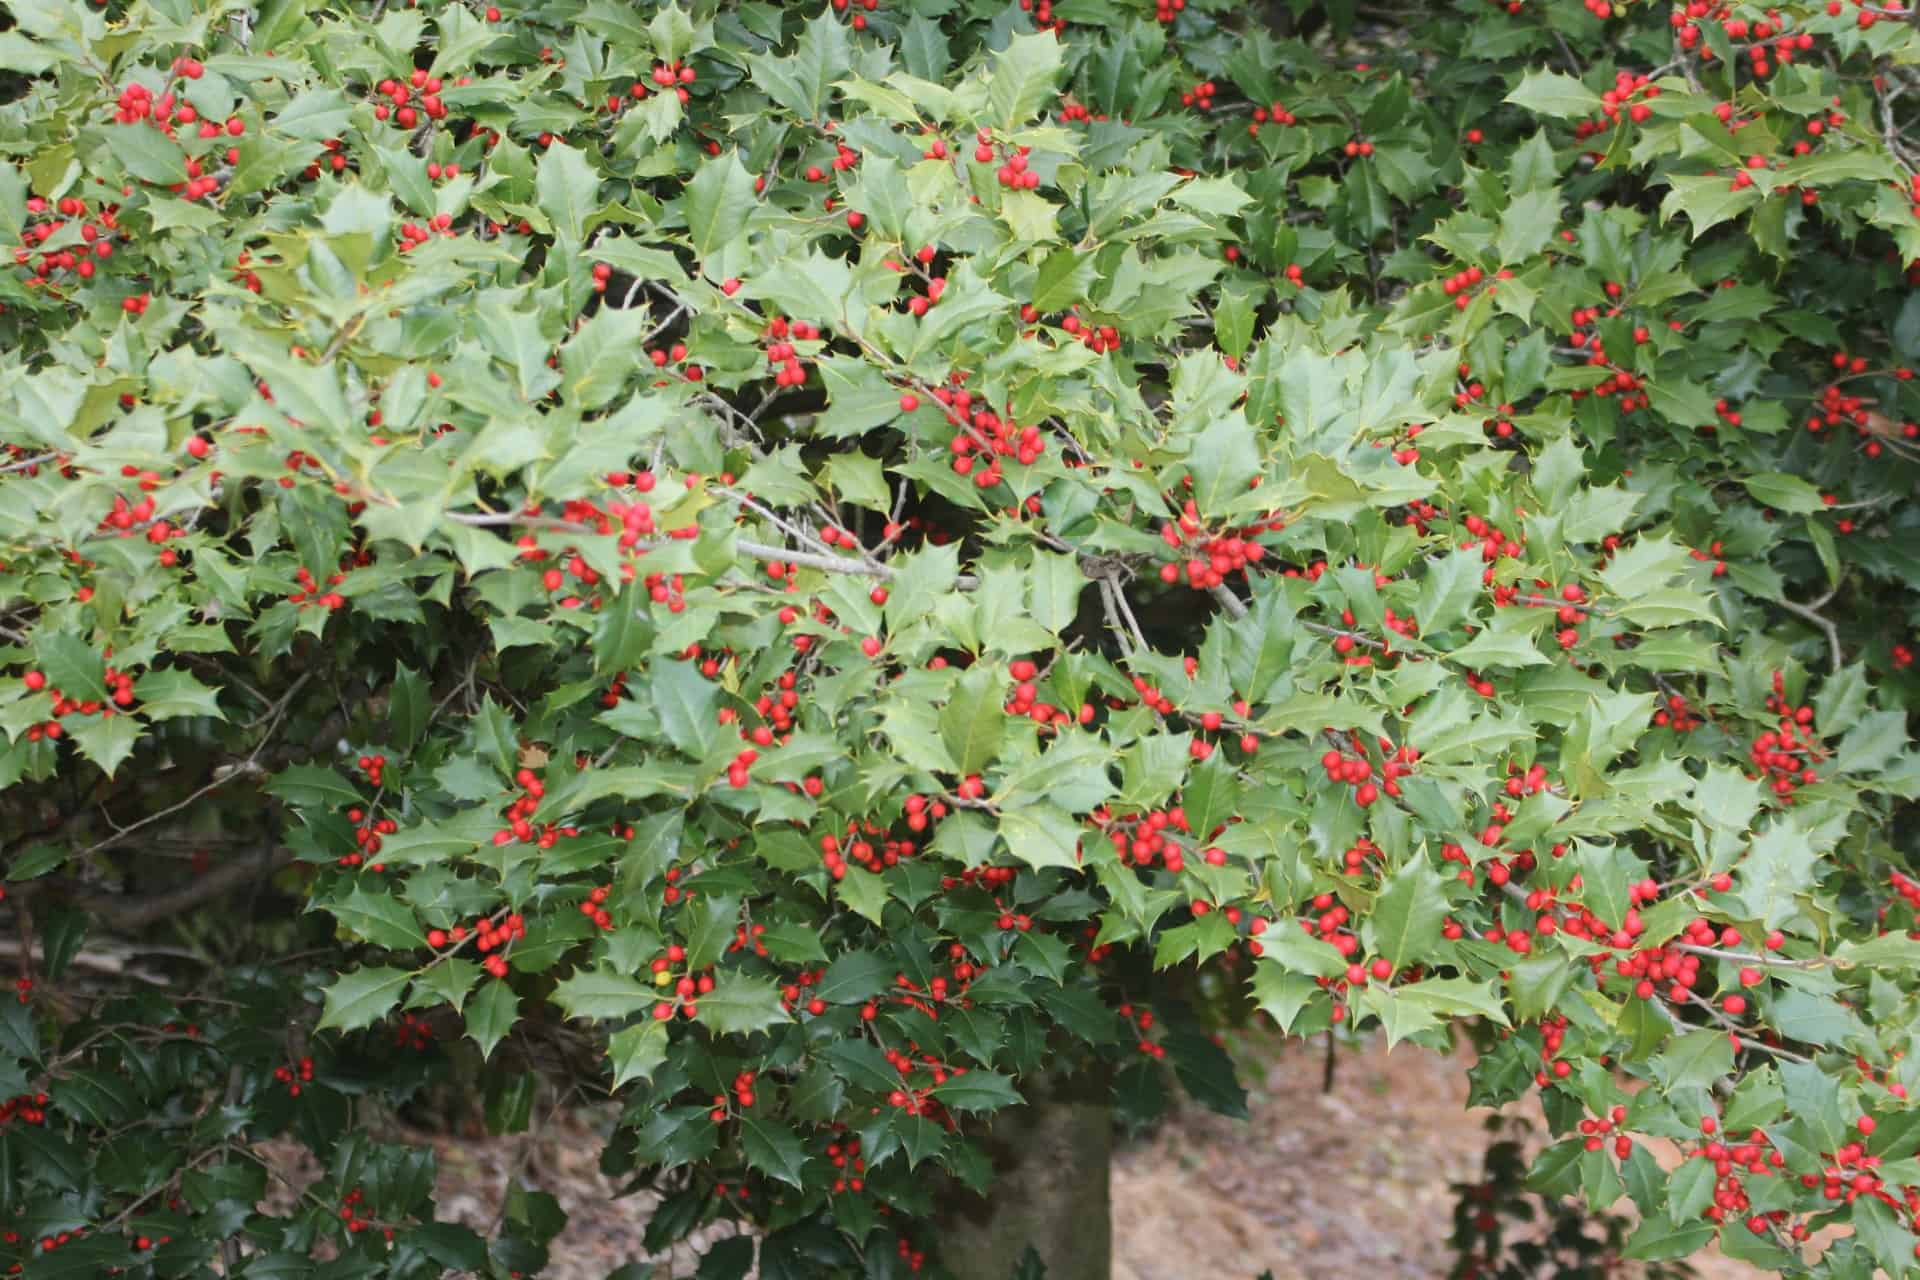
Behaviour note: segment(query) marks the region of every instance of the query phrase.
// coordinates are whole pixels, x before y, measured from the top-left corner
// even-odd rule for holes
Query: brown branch
[[[45,877],[12,887],[8,899],[21,914],[28,899],[45,896],[69,901],[110,928],[123,931],[136,931],[171,916],[185,913],[293,863],[294,853],[276,845],[262,846],[206,872],[178,887],[160,894],[89,891],[68,877]]]

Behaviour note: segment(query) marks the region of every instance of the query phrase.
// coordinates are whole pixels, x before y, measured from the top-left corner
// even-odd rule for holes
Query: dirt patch
[[[1371,1280],[1430,1280],[1448,1275],[1455,1182],[1479,1180],[1493,1109],[1467,1106],[1469,1053],[1441,1056],[1404,1043],[1389,1053],[1382,1037],[1339,1053],[1332,1090],[1323,1090],[1325,1044],[1293,1044],[1278,1052],[1263,1079],[1246,1079],[1251,1117],[1247,1123],[1191,1109],[1144,1142],[1121,1148],[1113,1174],[1116,1280],[1249,1280],[1269,1268],[1276,1280],[1363,1276]],[[1698,1262],[1702,1280],[1751,1280],[1765,1273],[1713,1253]],[[1530,1122],[1536,1143],[1545,1139],[1545,1120],[1531,1097],[1502,1111]],[[1678,1152],[1654,1147],[1656,1157],[1671,1165]]]

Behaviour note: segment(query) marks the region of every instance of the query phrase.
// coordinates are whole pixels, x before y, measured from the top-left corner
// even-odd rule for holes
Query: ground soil
[[[1323,1090],[1324,1042],[1262,1055],[1271,1065],[1263,1079],[1247,1079],[1251,1119],[1240,1122],[1195,1109],[1183,1111],[1152,1135],[1121,1147],[1113,1171],[1115,1280],[1251,1280],[1270,1269],[1274,1280],[1438,1280],[1448,1274],[1454,1183],[1478,1178],[1490,1110],[1466,1107],[1468,1056],[1444,1057],[1404,1044],[1389,1052],[1377,1037],[1339,1052],[1332,1090]],[[600,1117],[588,1111],[544,1114],[530,1134],[476,1138],[402,1134],[438,1149],[441,1213],[483,1231],[493,1227],[510,1177],[554,1195],[570,1217],[553,1249],[552,1280],[601,1280],[622,1263],[648,1259],[641,1241],[648,1206],[642,1198],[614,1199],[615,1188],[597,1169]],[[656,1280],[693,1276],[708,1234],[660,1262]],[[1697,1262],[1701,1280],[1755,1280],[1761,1273],[1712,1253]],[[316,1175],[280,1152],[281,1194]],[[1545,1133],[1536,1107],[1517,1105],[1504,1114]]]

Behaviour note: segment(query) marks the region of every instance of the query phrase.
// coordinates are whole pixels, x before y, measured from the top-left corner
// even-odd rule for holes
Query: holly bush
[[[431,1158],[382,1126],[453,1091],[502,1129],[524,1124],[540,1081],[620,1105],[602,1167],[656,1196],[649,1247],[731,1220],[701,1275],[895,1275],[941,1267],[935,1219],[951,1195],[992,1189],[981,1124],[1070,1080],[1109,1082],[1123,1114],[1153,1115],[1170,1079],[1223,1110],[1242,1104],[1217,1029],[1254,1016],[1301,1037],[1344,1025],[1435,1048],[1470,1038],[1477,1103],[1537,1094],[1555,1134],[1527,1175],[1536,1191],[1639,1210],[1624,1253],[1659,1264],[1709,1245],[1784,1274],[1910,1273],[1920,1192],[1913,803],[1920,388],[1915,27],[1892,4],[1467,0],[1408,9],[1188,0],[834,0],[816,9],[758,2],[15,0],[0,19],[0,305],[0,856],[19,978],[0,1023],[0,1264],[25,1277],[537,1275],[560,1221],[552,1198],[517,1190],[490,1235],[435,1219]],[[275,1136],[311,1149],[321,1178],[286,1189],[256,1146]]]

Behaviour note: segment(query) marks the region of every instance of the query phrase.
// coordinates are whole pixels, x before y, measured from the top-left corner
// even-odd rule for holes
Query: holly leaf
[[[1391,961],[1396,969],[1430,959],[1439,940],[1448,905],[1445,882],[1425,858],[1415,858],[1402,865],[1390,876],[1375,903],[1369,922],[1373,951]]]
[[[407,971],[385,966],[358,969],[341,975],[325,990],[323,1014],[318,1025],[319,1029],[358,1030],[378,1021],[397,1005],[411,977]]]
[[[1535,70],[1526,72],[1518,86],[1507,95],[1505,101],[1535,113],[1563,119],[1574,119],[1597,114],[1602,106],[1600,96],[1572,77],[1560,72]]]
[[[814,996],[831,1004],[859,1003],[879,994],[889,986],[897,967],[885,956],[869,949],[845,952],[827,968],[812,992]]]
[[[744,1035],[789,1021],[790,1016],[782,1004],[779,985],[772,980],[724,973],[716,980],[715,989],[698,997],[697,1018],[719,1035]]]
[[[666,1022],[650,1018],[615,1032],[609,1038],[608,1054],[614,1070],[613,1088],[617,1090],[633,1080],[650,1080],[653,1072],[666,1060],[670,1039]]]
[[[991,119],[1001,128],[1012,129],[1028,122],[1052,93],[1055,81],[1063,64],[1063,50],[1052,32],[1030,35],[1015,34],[995,56],[988,97]]]
[[[189,673],[176,669],[148,670],[136,680],[134,690],[140,714],[150,721],[191,716],[208,716],[219,719],[225,718],[218,705],[218,691],[207,686]]]
[[[975,1068],[953,1076],[930,1091],[931,1095],[954,1111],[992,1111],[1021,1104],[1024,1100],[1009,1077],[990,1070]]]
[[[509,1033],[517,1017],[519,998],[505,981],[495,980],[482,984],[478,992],[467,1003],[465,1011],[466,1033],[479,1045],[483,1061],[489,1058],[496,1045]]]
[[[567,1017],[594,1020],[611,1020],[623,1018],[650,1007],[662,998],[659,990],[652,985],[616,972],[597,968],[578,972],[556,984],[554,998]]]
[[[740,1116],[740,1130],[743,1150],[748,1164],[768,1176],[797,1188],[803,1188],[804,1169],[807,1162],[806,1151],[798,1136],[786,1126],[765,1117],[748,1112]]]
[[[1003,707],[1004,696],[999,674],[984,662],[971,668],[961,676],[939,718],[940,736],[962,777],[977,774],[994,759],[1005,733],[1006,716]]]
[[[325,908],[350,931],[369,942],[395,950],[408,950],[425,947],[427,940],[412,911],[390,892],[373,892],[356,883],[345,899],[330,904]]]
[[[685,188],[684,211],[690,239],[697,257],[703,261],[713,256],[743,232],[756,204],[753,176],[742,165],[737,151],[729,150],[724,155],[704,160]]]

